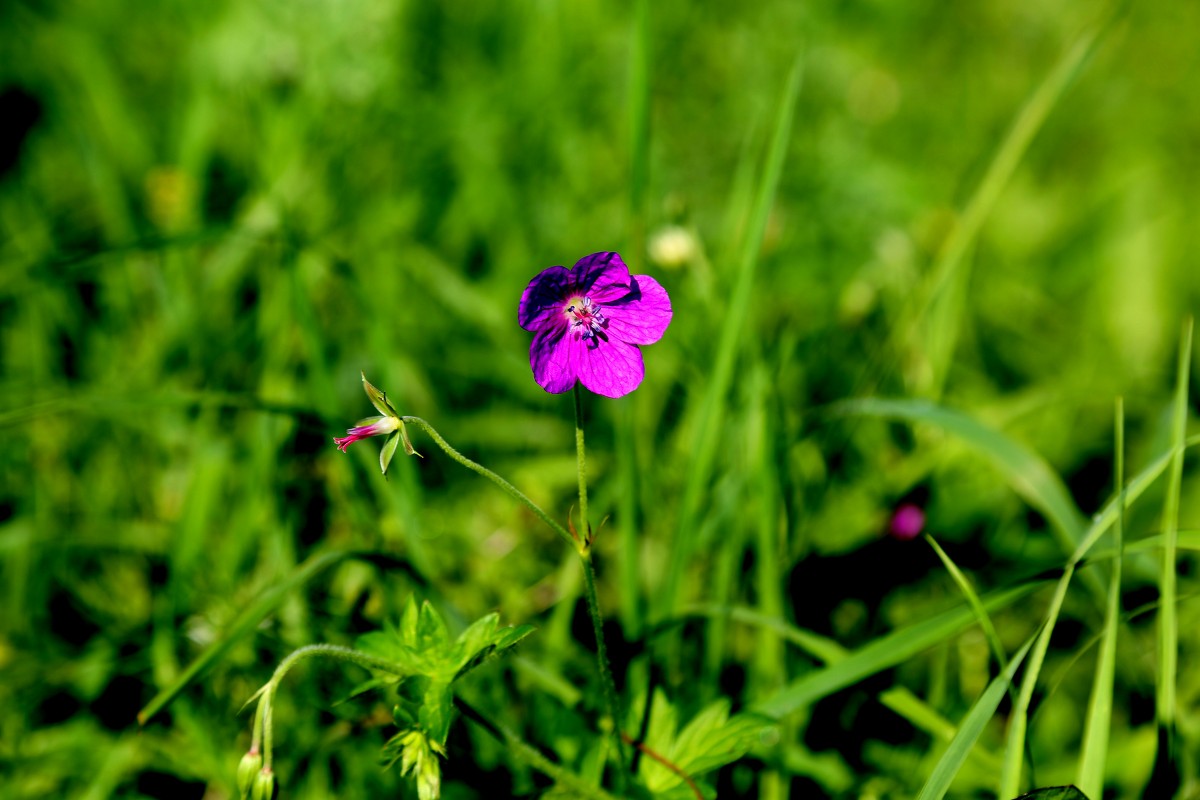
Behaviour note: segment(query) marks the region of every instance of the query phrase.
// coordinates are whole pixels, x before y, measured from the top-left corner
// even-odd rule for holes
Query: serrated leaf
[[[464,649],[465,657],[458,661],[459,665],[453,679],[456,680],[492,658],[500,655],[534,632],[535,628],[529,625],[522,625],[502,629],[491,634],[490,640],[473,652],[469,649]]]
[[[444,746],[447,738],[453,710],[453,698],[448,681],[431,681],[427,687],[422,698],[422,703],[418,716],[419,726],[433,742],[440,746]]]
[[[396,676],[391,676],[387,677],[379,677],[368,680],[357,685],[347,694],[341,698],[331,704],[336,707],[373,690],[391,686],[397,683],[400,678]]]
[[[400,441],[400,435],[398,432],[392,434],[387,440],[381,450],[380,455],[380,464],[382,474],[386,475],[387,470]]]
[[[398,677],[403,677],[421,672],[427,665],[426,660],[406,644],[396,629],[389,626],[382,630],[364,634],[357,638],[355,648],[365,653],[395,664],[402,670],[392,673]]]
[[[418,625],[419,609],[415,596],[409,594],[401,615],[398,632],[402,640],[410,647],[416,642]]]
[[[415,637],[412,643],[413,649],[419,652],[430,654],[444,647],[450,638],[444,622],[440,615],[427,600],[421,604]]]
[[[672,765],[674,769],[652,757],[642,759],[640,770],[647,788],[657,795],[668,798],[694,796],[693,785],[708,797],[707,789],[695,777],[741,758],[773,721],[745,713],[729,718],[730,703],[728,699],[721,699],[707,706],[676,734],[677,712],[661,692],[655,692],[645,745],[652,752]]]

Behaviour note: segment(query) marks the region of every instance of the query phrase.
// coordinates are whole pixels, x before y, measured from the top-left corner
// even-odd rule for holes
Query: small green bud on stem
[[[250,750],[242,758],[237,770],[237,784],[240,795],[244,800],[249,797],[257,774],[262,768],[263,758],[256,746],[252,746]]]
[[[250,796],[251,800],[273,800],[276,795],[277,785],[272,770],[268,767],[260,770],[256,775]]]

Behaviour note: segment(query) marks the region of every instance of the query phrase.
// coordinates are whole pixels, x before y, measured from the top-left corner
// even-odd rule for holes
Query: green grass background
[[[852,651],[965,603],[961,588],[926,543],[882,540],[889,513],[905,497],[925,505],[930,531],[979,592],[1028,586],[1027,599],[989,613],[1009,655],[1038,631],[1053,592],[1028,580],[1066,565],[1061,520],[1078,528],[1113,495],[1113,398],[1125,396],[1129,478],[1183,438],[1173,420],[1196,417],[1198,380],[1173,412],[1182,321],[1200,307],[1196,186],[1200,185],[1200,7],[1167,1],[1109,9],[1070,0],[965,3],[399,2],[59,2],[0,7],[0,82],[36,96],[42,111],[0,187],[0,795],[15,797],[229,797],[250,727],[238,710],[288,651],[315,641],[342,643],[392,617],[415,590],[459,625],[489,611],[540,628],[513,657],[470,677],[476,702],[582,773],[593,770],[598,690],[575,557],[535,517],[413,433],[424,460],[397,458],[385,482],[371,442],[337,453],[330,438],[369,412],[358,373],[565,521],[575,486],[571,398],[545,394],[533,381],[515,308],[522,288],[541,269],[609,248],[668,287],[676,315],[663,341],[645,349],[646,383],[621,401],[587,397],[589,463],[602,595],[629,702],[646,689],[646,631],[687,611],[691,621],[654,639],[655,666],[684,719],[719,695],[760,708],[843,655],[794,641],[809,628]],[[962,625],[828,700],[794,693],[777,734],[715,779],[726,797],[913,797],[996,670],[980,628]],[[288,678],[277,714],[278,768],[287,798],[407,796],[408,782],[376,765],[390,717],[383,701],[334,705],[363,675],[314,664]],[[1028,744],[1038,786],[1075,781],[1110,568],[1083,565],[1068,589],[1034,694]],[[1154,767],[1160,549],[1140,549],[1125,558],[1106,774],[1110,796],[1139,794]],[[1126,543],[1158,534],[1175,496],[1181,533],[1175,727],[1179,797],[1200,793],[1195,560],[1185,535],[1200,526],[1199,478],[1186,467],[1176,490],[1155,482],[1124,518]],[[538,794],[546,782],[458,722],[447,767],[446,798]],[[1011,704],[1004,700],[955,778],[950,796],[993,797]],[[331,550],[357,552],[293,587],[236,642],[227,634],[241,613],[311,556]],[[974,441],[923,405],[850,414],[837,401],[879,395],[937,403],[987,427]],[[135,713],[212,645],[231,646],[141,731]],[[664,255],[664,232],[689,244],[681,257]]]

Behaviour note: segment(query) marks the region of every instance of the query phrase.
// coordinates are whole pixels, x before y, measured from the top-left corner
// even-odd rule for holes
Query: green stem
[[[574,390],[574,399],[581,527],[580,538],[577,548],[584,572],[585,594],[596,643],[597,663],[605,698],[618,765],[616,789],[620,794],[624,792],[627,767],[620,731],[622,720],[614,681],[607,655],[603,631],[603,618],[596,589],[596,580],[591,548],[591,533],[587,515],[586,461],[585,454],[581,391],[580,384],[576,383]]]
[[[591,785],[578,776],[552,761],[536,748],[523,740],[515,733],[501,724],[487,718],[475,708],[457,696],[454,705],[469,719],[499,741],[505,744],[515,756],[554,780],[558,784],[572,791],[581,797],[592,798],[596,800],[616,800],[614,796],[597,787]]]
[[[588,521],[588,512],[584,434],[582,415],[582,391],[580,385],[577,381],[573,389],[576,426],[576,444],[577,450],[578,484],[581,526],[580,536],[585,550],[590,548],[591,536],[590,525]]]
[[[528,507],[534,514],[563,538],[575,547],[576,541],[566,529],[554,520],[550,516],[523,493],[503,478],[479,464],[467,458],[454,448],[426,421],[418,417],[405,416],[400,419],[405,423],[414,424],[423,429],[444,452],[460,464],[490,480],[506,493]]]
[[[286,673],[299,662],[308,658],[323,656],[353,663],[368,669],[373,669],[403,676],[405,671],[400,665],[374,657],[348,647],[326,644],[315,644],[298,649],[285,658],[279,665],[263,690],[256,713],[255,722],[254,744],[261,733],[263,745],[263,770],[269,770],[273,765],[273,718],[274,696],[279,685]]]

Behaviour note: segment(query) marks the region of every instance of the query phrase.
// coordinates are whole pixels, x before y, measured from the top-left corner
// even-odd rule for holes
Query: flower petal
[[[673,312],[667,291],[654,279],[643,274],[631,278],[631,291],[624,297],[617,301],[604,304],[603,312],[607,320],[606,331],[610,337],[632,344],[643,345],[652,344],[660,339],[671,321]]]
[[[570,364],[569,350],[572,345],[579,342],[573,342],[567,325],[545,326],[537,332],[531,344],[530,353],[530,361],[536,382],[546,391],[552,393],[566,392],[574,386],[577,377]]]
[[[574,284],[570,287],[573,292],[589,296],[595,303],[605,303],[622,297],[629,293],[630,277],[628,268],[617,252],[601,252],[586,256],[578,261],[571,272]]]
[[[597,338],[576,340],[567,335],[568,344],[566,351],[571,372],[583,383],[584,387],[597,394],[612,398],[621,397],[631,392],[639,386],[644,376],[644,365],[641,352],[637,347],[610,337],[606,340]]]
[[[573,273],[562,266],[553,266],[544,270],[532,279],[524,291],[519,304],[518,315],[519,324],[526,330],[536,331],[553,320],[555,313],[561,316],[563,303],[572,289]]]

